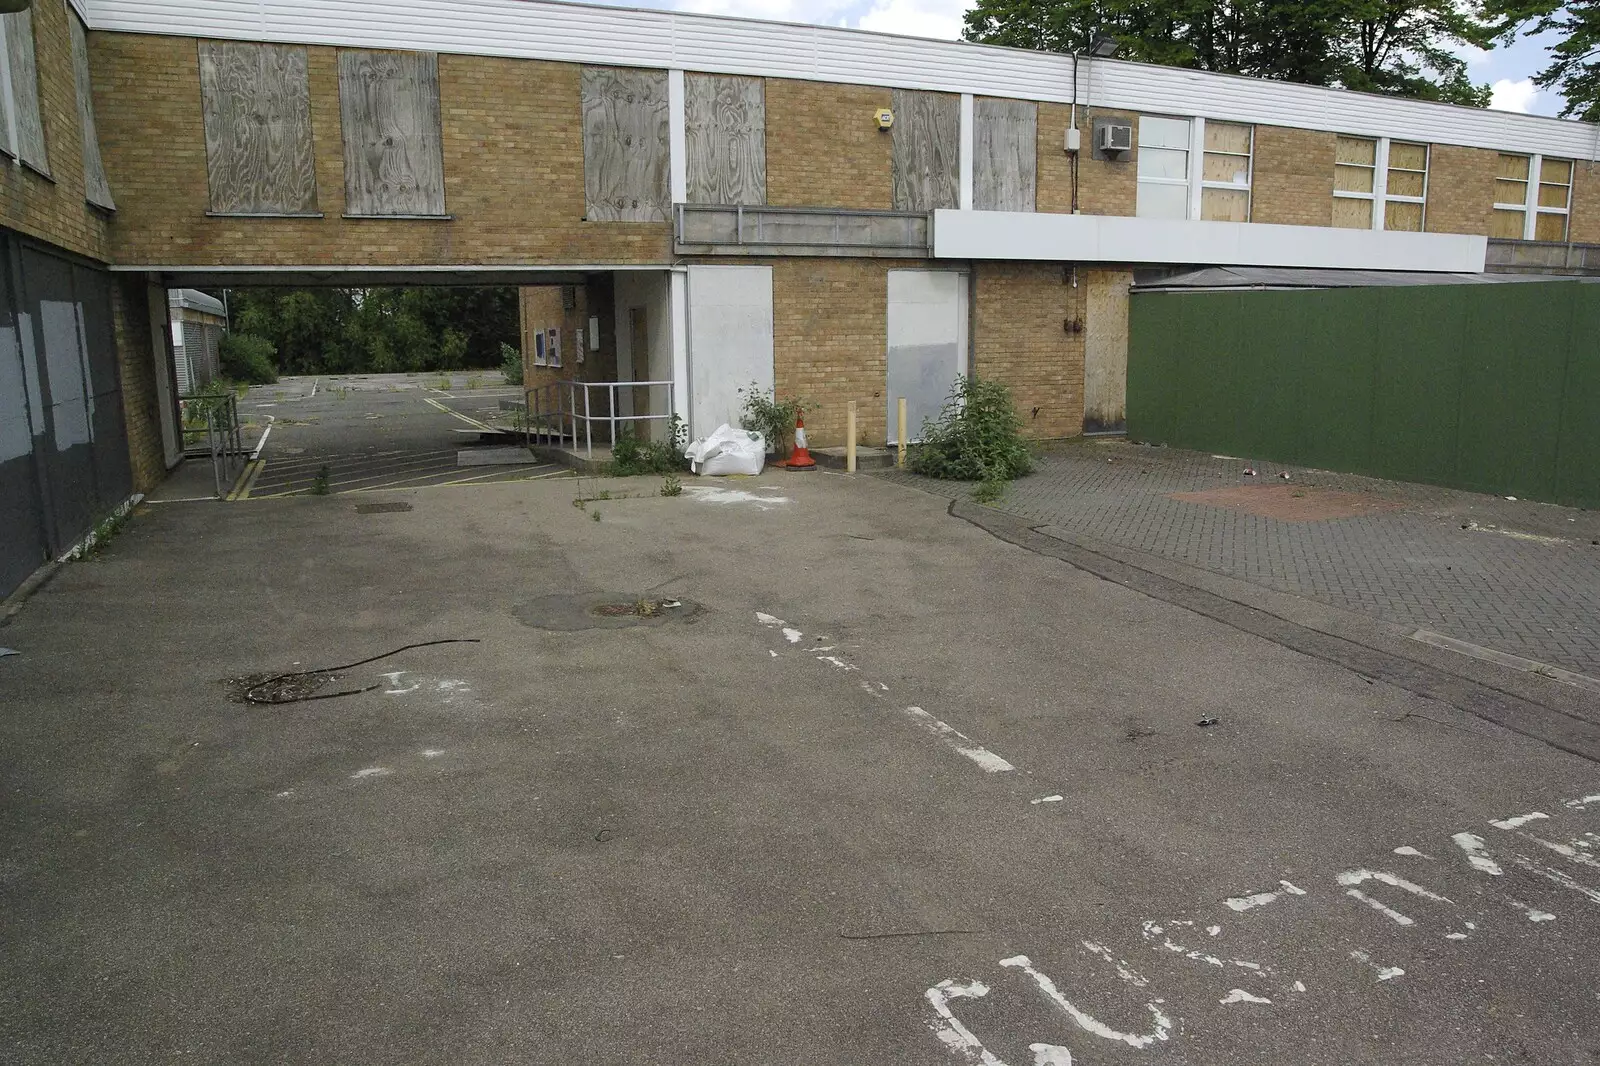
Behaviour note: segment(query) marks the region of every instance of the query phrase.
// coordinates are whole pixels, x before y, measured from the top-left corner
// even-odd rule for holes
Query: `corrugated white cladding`
[[[1591,124],[1109,60],[1081,61],[1076,95],[1069,56],[814,26],[534,0],[72,0],[85,6],[91,28],[109,31],[430,51],[791,78],[1063,102],[1088,98],[1096,106],[1159,114],[1194,116],[1584,159],[1600,159],[1600,127]]]

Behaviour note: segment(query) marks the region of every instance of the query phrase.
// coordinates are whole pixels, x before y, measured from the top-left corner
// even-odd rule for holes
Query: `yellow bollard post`
[[[904,468],[906,460],[907,438],[907,401],[905,397],[898,397],[897,402],[897,438],[898,444],[897,467]]]
[[[847,472],[854,474],[857,470],[857,401],[851,400],[847,405],[846,433],[847,437],[846,448]]]

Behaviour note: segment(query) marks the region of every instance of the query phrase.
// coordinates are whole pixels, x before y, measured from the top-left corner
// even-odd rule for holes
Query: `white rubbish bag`
[[[765,464],[766,444],[763,434],[739,429],[723,424],[708,436],[694,441],[687,448],[684,455],[691,461],[691,471],[702,476],[753,475],[761,473]]]

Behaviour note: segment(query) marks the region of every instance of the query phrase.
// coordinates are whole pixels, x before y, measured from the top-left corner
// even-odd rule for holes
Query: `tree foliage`
[[[417,372],[501,366],[503,343],[517,343],[520,330],[515,288],[390,288],[238,289],[229,291],[233,330],[266,338],[276,350],[277,369],[284,374]]]
[[[966,16],[965,38],[973,41],[1062,53],[1086,50],[1098,34],[1109,34],[1120,43],[1119,57],[1172,66],[1481,106],[1488,104],[1489,87],[1471,83],[1464,59],[1452,49],[1465,45],[1488,47],[1497,29],[1460,0],[981,0]]]
[[[1560,94],[1565,100],[1562,115],[1600,123],[1600,0],[1576,0],[1564,3],[1557,0],[1490,0],[1489,12],[1500,19],[1499,29],[1508,43],[1518,35],[1541,36],[1548,34],[1560,38],[1550,49],[1550,63],[1533,79],[1540,87]]]

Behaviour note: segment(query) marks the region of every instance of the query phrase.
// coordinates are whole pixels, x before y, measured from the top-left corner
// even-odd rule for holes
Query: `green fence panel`
[[[1470,290],[1475,298],[1464,298],[1469,342],[1464,349],[1457,484],[1473,490],[1541,499],[1553,498],[1557,434],[1576,283],[1498,285],[1492,293]]]
[[[1373,350],[1361,331],[1350,329],[1351,318],[1371,313],[1359,302],[1349,300],[1350,292],[1320,291],[1316,292],[1262,294],[1288,298],[1296,313],[1284,319],[1284,333],[1280,340],[1296,361],[1296,375],[1299,382],[1299,403],[1294,413],[1299,422],[1293,449],[1266,454],[1265,458],[1333,469],[1361,471],[1369,468],[1371,449]]]
[[[1555,497],[1558,502],[1590,508],[1600,508],[1600,285],[1584,284],[1576,287],[1560,422]]]
[[[1461,313],[1460,286],[1374,289],[1367,292],[1375,304],[1375,318],[1360,330],[1370,337],[1377,351],[1373,401],[1372,469],[1410,481],[1449,483],[1455,479],[1462,377],[1461,359],[1466,345],[1466,319]]]
[[[1600,500],[1600,286],[1558,282],[1271,292],[1139,293],[1131,301],[1127,423],[1133,439],[1291,463],[1593,506]]]

